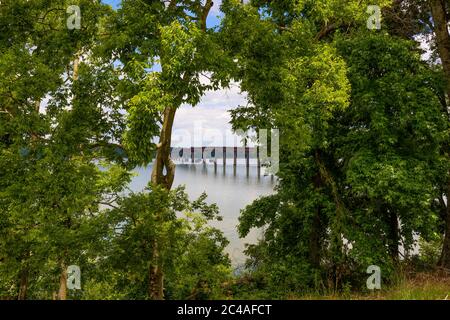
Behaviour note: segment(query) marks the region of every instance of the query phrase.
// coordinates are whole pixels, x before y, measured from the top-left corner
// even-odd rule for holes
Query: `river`
[[[207,202],[211,204],[216,203],[224,220],[210,223],[215,227],[221,230],[230,242],[225,252],[229,253],[233,266],[240,266],[245,260],[244,250],[246,243],[255,243],[261,235],[261,230],[252,230],[246,238],[240,240],[237,230],[238,218],[240,214],[240,210],[261,196],[272,194],[277,180],[270,176],[265,176],[262,174],[258,177],[256,165],[250,166],[248,174],[245,166],[239,164],[234,172],[233,165],[227,165],[225,171],[220,163],[215,171],[213,164],[200,164],[177,164],[175,178],[173,186],[185,185],[188,194],[191,200],[196,200],[204,191],[208,195]],[[151,167],[134,169],[137,175],[133,178],[130,186],[131,190],[138,192],[144,190],[148,183],[150,177]]]

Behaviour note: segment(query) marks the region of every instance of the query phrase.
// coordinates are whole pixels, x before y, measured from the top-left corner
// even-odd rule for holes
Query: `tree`
[[[145,299],[153,296],[153,287],[149,281],[152,275],[148,266],[155,263],[152,259],[161,259],[162,267],[165,271],[165,297],[171,299],[212,299],[222,297],[221,283],[230,277],[230,264],[228,256],[223,251],[228,242],[220,231],[207,225],[207,221],[219,219],[217,206],[205,204],[206,195],[202,195],[198,200],[190,202],[182,186],[170,191],[156,185],[141,193],[132,193],[119,199],[115,207],[105,214],[109,228],[105,250],[99,258],[97,267],[104,276],[103,283],[109,283],[112,291],[121,298],[130,299]],[[158,243],[160,257],[153,257],[155,243]]]
[[[370,238],[385,242],[367,251],[367,253],[380,251],[380,255],[385,255],[385,247],[393,263],[399,263],[399,245],[403,248],[403,258],[408,258],[408,254],[415,241],[414,236],[419,234],[424,238],[429,238],[435,230],[436,223],[439,219],[439,212],[433,207],[433,200],[440,194],[436,186],[440,178],[445,175],[440,149],[446,138],[446,119],[440,111],[440,102],[436,92],[439,87],[439,82],[435,80],[435,71],[420,59],[420,55],[416,51],[416,43],[385,35],[365,35],[340,43],[339,47],[349,66],[349,77],[352,87],[352,100],[349,110],[339,120],[339,126],[345,127],[344,132],[335,132],[336,140],[336,161],[341,158],[344,174],[343,189],[351,215],[355,214],[355,221],[361,221],[361,228],[366,235],[376,232]],[[352,252],[358,252],[356,246]]]
[[[2,219],[1,234],[1,255],[2,292],[23,299],[30,295],[29,289],[31,284],[33,297],[49,297],[48,290],[54,290],[53,279],[56,271],[59,288],[58,299],[65,299],[67,295],[66,280],[66,271],[69,261],[75,257],[82,261],[83,252],[98,232],[88,227],[95,220],[92,216],[107,193],[119,192],[122,184],[126,179],[126,174],[119,169],[101,170],[95,163],[102,159],[109,163],[120,160],[114,140],[120,137],[121,118],[111,87],[116,76],[111,68],[91,55],[91,51],[94,47],[98,30],[97,23],[108,11],[108,7],[92,1],[78,1],[86,23],[79,29],[69,30],[66,25],[66,10],[74,2],[22,1],[4,1],[0,4],[2,37],[0,53],[1,93],[1,119],[0,134],[2,147],[0,156],[2,181],[0,198]],[[109,174],[116,176],[119,181],[107,178]],[[38,281],[43,278],[47,279],[43,285]]]
[[[434,24],[434,31],[435,39],[446,81],[446,85],[447,103],[444,104],[444,110],[447,116],[447,120],[449,120],[449,106],[448,102],[450,99],[450,37],[448,29],[449,18],[449,6],[448,1],[429,0],[429,3]],[[446,189],[444,190],[447,199],[445,220],[445,234],[441,257],[439,263],[442,266],[448,269],[450,268],[450,206],[448,202],[450,195],[450,169],[447,174],[447,182]],[[450,156],[448,141],[445,148],[445,153]]]
[[[423,1],[409,0],[397,0],[394,7],[387,12],[389,32],[411,39],[419,41],[424,41],[424,36],[431,39],[427,44],[429,45],[431,54],[428,60],[431,64],[438,66],[444,80],[442,88],[436,88],[441,104],[441,113],[449,117],[448,101],[450,96],[450,38],[448,30],[448,24],[449,8],[448,1],[434,0]],[[449,207],[444,199],[449,197],[450,173],[447,173],[439,183],[438,187],[440,192],[436,199],[442,213],[441,216],[443,228],[441,232],[444,236],[442,250],[438,265],[446,268],[450,268],[450,218]],[[449,152],[449,145],[448,141],[442,144],[442,154],[448,158]],[[448,168],[448,161],[442,165]],[[406,29],[408,32],[401,32]]]
[[[244,237],[252,227],[265,227],[265,238],[260,244],[248,248],[252,266],[264,271],[272,285],[285,281],[283,288],[287,291],[315,285],[328,281],[328,287],[337,288],[371,263],[382,265],[387,274],[394,268],[399,255],[398,247],[401,242],[407,248],[411,245],[414,232],[427,233],[425,220],[432,223],[436,213],[432,208],[432,197],[435,193],[433,182],[442,174],[438,150],[443,138],[443,124],[436,92],[438,85],[433,80],[433,73],[420,60],[414,45],[388,36],[363,32],[368,17],[365,13],[368,4],[329,2],[323,6],[305,1],[300,4],[259,1],[247,6],[228,0],[223,6],[226,16],[222,28],[227,48],[237,61],[236,78],[242,79],[242,88],[249,94],[250,106],[233,111],[235,127],[272,123],[281,130],[279,184],[277,195],[261,199],[245,209],[241,215],[239,231]],[[251,122],[248,115],[260,116]]]
[[[184,103],[195,106],[206,90],[213,89],[226,84],[222,76],[227,60],[220,49],[213,30],[207,28],[207,19],[213,3],[211,0],[201,1],[170,1],[166,7],[163,2],[149,1],[125,0],[112,23],[114,34],[110,39],[111,57],[120,61],[119,67],[124,74],[123,84],[126,89],[123,95],[127,102],[128,119],[127,130],[124,136],[124,144],[131,160],[140,165],[147,165],[155,157],[151,177],[151,181],[154,186],[161,186],[168,190],[172,187],[175,171],[175,166],[170,157],[172,129],[176,111]],[[164,295],[162,261],[159,246],[155,241],[153,248],[153,263],[150,267],[151,276],[149,280],[152,288],[151,299],[162,299]],[[205,84],[200,78],[205,72],[212,73],[210,83]],[[153,143],[156,136],[157,142]]]

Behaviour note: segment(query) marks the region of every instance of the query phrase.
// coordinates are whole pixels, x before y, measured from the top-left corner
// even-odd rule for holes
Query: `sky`
[[[233,134],[229,123],[231,118],[228,110],[247,104],[246,95],[241,93],[238,83],[233,83],[230,88],[207,92],[202,99],[199,105],[194,107],[187,105],[181,106],[176,115],[173,130],[172,144],[174,147],[207,146],[241,146],[240,138]],[[219,9],[222,0],[215,0],[208,19],[207,23],[209,27],[213,27],[219,24],[221,13]],[[114,8],[119,8],[121,0],[103,0],[103,2],[110,5]]]

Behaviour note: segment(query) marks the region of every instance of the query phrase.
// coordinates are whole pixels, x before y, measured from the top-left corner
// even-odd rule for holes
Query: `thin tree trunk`
[[[60,283],[59,289],[57,297],[58,300],[66,300],[67,298],[67,268],[65,263],[64,260],[61,263]]]
[[[450,269],[450,205],[449,201],[450,189],[450,183],[448,183],[447,186],[447,195],[446,216],[445,235],[441,254],[438,265],[447,269]]]
[[[434,31],[436,44],[438,49],[439,55],[441,59],[443,68],[447,81],[447,94],[450,100],[450,36],[448,32],[448,23],[446,6],[444,0],[429,0],[432,15],[434,23]]]
[[[166,190],[170,190],[173,183],[175,172],[175,165],[170,157],[171,145],[172,129],[176,111],[176,108],[172,107],[166,107],[164,113],[163,124],[161,130],[157,153],[151,176],[151,180],[152,184],[164,187]],[[159,245],[156,239],[153,244],[151,264],[149,268],[149,277],[148,294],[150,299],[155,300],[160,300],[164,299],[164,280],[163,267],[159,250]]]
[[[346,210],[345,206],[341,198],[337,184],[331,170],[330,171],[323,159],[323,155],[321,150],[317,149],[314,156],[316,164],[318,167],[318,174],[322,184],[328,187],[335,204],[335,217],[330,222],[330,248],[332,259],[332,265],[331,272],[333,279],[333,285],[334,289],[337,289],[341,283],[343,266],[345,263],[345,256],[343,238],[344,233],[343,222]]]
[[[389,218],[389,251],[392,259],[395,263],[398,262],[399,258],[399,224],[397,214],[393,212],[388,212]]]
[[[161,258],[159,254],[158,245],[157,241],[155,241],[154,244],[152,258],[153,263],[149,266],[149,280],[148,295],[151,300],[164,300],[164,276],[162,268]]]
[[[154,162],[151,177],[152,185],[161,186],[167,190],[171,189],[174,180],[175,172],[175,165],[171,158],[171,144],[172,130],[177,107],[176,105],[165,107],[163,118],[163,122],[160,134],[159,142],[157,146],[156,158]],[[149,268],[149,278],[148,293],[150,299],[159,300],[164,299],[164,274],[162,260],[160,252],[160,246],[156,238],[153,244],[151,264]],[[200,26],[203,32],[206,32],[207,26],[206,21],[213,4],[213,0],[206,0],[206,2],[198,14]],[[169,9],[174,9],[177,1],[171,0],[169,4]],[[182,80],[189,81],[189,74],[185,74]]]
[[[18,300],[26,300],[27,296],[28,286],[29,273],[29,269],[27,265],[26,267],[23,268],[20,275],[20,283],[18,296]]]
[[[321,254],[320,256],[321,248],[320,236],[321,234],[321,207],[322,206],[318,205],[315,212],[312,222],[309,238],[309,256],[311,265],[316,269],[320,268]],[[317,189],[321,188],[323,184],[319,173],[313,177],[313,183],[315,188]]]
[[[342,254],[343,245],[343,241],[342,237],[343,233],[342,227],[342,223],[346,209],[339,193],[338,186],[331,172],[327,167],[325,163],[322,158],[321,150],[315,150],[315,161],[318,167],[319,171],[320,178],[323,184],[329,187],[335,204],[336,210],[335,227],[334,225],[331,231],[334,244],[336,251]]]
[[[66,253],[63,257],[61,260],[60,266],[61,268],[60,272],[59,289],[57,296],[58,301],[59,300],[66,300],[67,298],[67,290],[68,292],[67,283],[67,266],[65,260]],[[77,81],[79,77],[79,65],[80,61],[79,54],[77,54],[74,59],[73,64],[73,72],[72,77],[73,83]],[[67,223],[67,228],[71,227],[70,217]]]
[[[444,0],[429,0],[432,15],[434,23],[434,30],[435,38],[439,54],[442,64],[446,79],[446,88],[448,101],[450,101],[450,36],[448,30],[448,21],[446,4]],[[445,230],[445,235],[439,265],[446,268],[450,269],[450,207],[449,203],[450,195],[450,172],[448,173],[447,188],[447,200],[446,217],[445,221],[446,225]],[[446,112],[449,113],[447,106]],[[450,154],[450,152],[446,151]]]
[[[313,218],[310,234],[310,242],[309,246],[310,252],[310,262],[314,268],[318,269],[320,268],[321,254],[320,255],[321,249],[321,221],[320,217],[321,213],[321,209],[319,206]]]
[[[151,176],[151,181],[153,184],[163,186],[165,189],[170,190],[172,186],[174,178],[175,170],[175,166],[173,162],[170,157],[171,145],[172,129],[176,111],[176,108],[172,107],[166,107],[164,112],[164,116],[163,123],[161,130],[156,157]]]

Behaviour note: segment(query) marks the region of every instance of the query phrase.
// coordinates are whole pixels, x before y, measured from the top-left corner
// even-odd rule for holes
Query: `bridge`
[[[202,147],[175,147],[171,148],[171,157],[175,162],[188,163],[204,163],[209,162],[214,164],[215,171],[217,169],[218,163],[223,166],[224,171],[228,161],[232,162],[234,168],[239,165],[244,165],[239,160],[245,160],[245,165],[248,173],[251,161],[256,163],[257,170],[259,176],[262,168],[268,163],[267,155],[263,155],[260,151],[260,147],[229,147],[206,146]]]

